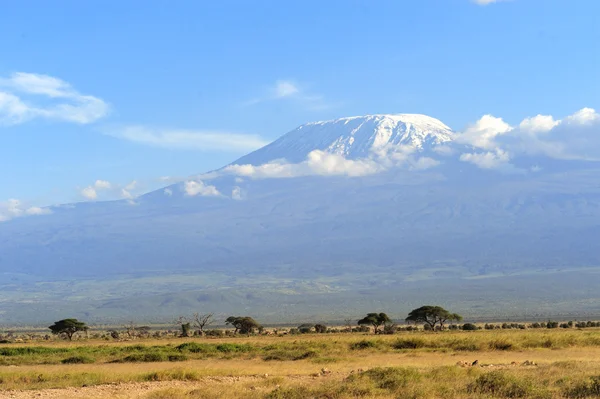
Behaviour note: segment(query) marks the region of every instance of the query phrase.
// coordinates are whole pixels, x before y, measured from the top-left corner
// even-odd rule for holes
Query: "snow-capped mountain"
[[[425,115],[415,114],[382,114],[376,115],[358,116],[305,124],[284,135],[272,143],[237,160],[234,164],[246,164],[259,165],[268,163],[274,160],[284,159],[288,162],[299,162],[305,159],[308,153],[315,150],[341,155],[348,159],[365,158],[389,145],[406,145],[420,151],[430,150],[435,147],[452,141],[454,133],[449,127],[439,120]]]
[[[152,192],[130,201],[93,202],[53,208],[51,214],[18,218],[0,224],[0,278],[0,296],[6,316],[22,322],[26,311],[32,317],[64,317],[65,290],[79,289],[68,304],[73,316],[81,316],[84,309],[79,298],[92,291],[97,295],[85,305],[92,315],[132,319],[132,301],[137,299],[134,316],[159,314],[163,317],[205,309],[238,314],[238,309],[269,311],[278,317],[315,312],[326,302],[334,313],[347,309],[367,311],[417,298],[419,303],[463,301],[466,290],[437,289],[451,284],[471,287],[482,294],[498,293],[498,301],[514,300],[520,310],[524,293],[539,305],[550,301],[543,292],[553,293],[557,284],[573,283],[564,306],[577,303],[579,289],[592,311],[600,311],[600,295],[589,301],[591,292],[598,292],[597,275],[600,259],[596,244],[600,238],[600,168],[599,163],[549,158],[537,153],[536,170],[529,169],[533,160],[510,158],[512,171],[505,173],[490,168],[503,162],[504,153],[465,145],[460,136],[439,120],[423,115],[399,114],[352,117],[302,125],[270,144],[222,168]],[[462,304],[487,313],[478,294]],[[387,147],[408,148],[407,153],[379,151]],[[82,277],[87,283],[70,284]],[[515,290],[515,284],[522,284],[527,289]],[[315,299],[311,309],[306,298]]]

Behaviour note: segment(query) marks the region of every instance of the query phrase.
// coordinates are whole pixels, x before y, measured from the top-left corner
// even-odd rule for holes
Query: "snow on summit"
[[[419,151],[428,150],[436,146],[452,141],[453,131],[441,121],[425,115],[415,114],[381,114],[341,118],[328,121],[314,122],[303,125],[288,133],[272,143],[237,160],[234,164],[247,164],[260,165],[276,159],[284,159],[290,162],[301,162],[311,151],[319,150],[334,154],[342,155],[348,159],[355,159],[368,157],[371,153],[390,145],[399,145],[410,146]]]

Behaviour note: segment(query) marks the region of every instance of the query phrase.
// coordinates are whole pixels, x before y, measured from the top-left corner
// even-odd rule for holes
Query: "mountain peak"
[[[452,141],[453,131],[446,125],[437,119],[422,114],[377,114],[373,115],[356,116],[309,123],[302,125],[270,144],[237,160],[234,164],[248,164],[259,165],[278,159],[284,159],[290,162],[301,162],[311,151],[318,150],[341,155],[350,159],[362,158],[367,157],[375,151],[389,145],[403,145],[412,147],[419,151],[427,150],[435,146]]]

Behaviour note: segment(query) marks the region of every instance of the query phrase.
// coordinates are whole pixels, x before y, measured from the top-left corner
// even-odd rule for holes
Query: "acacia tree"
[[[61,335],[71,340],[75,333],[88,330],[88,326],[83,322],[81,322],[76,319],[64,319],[54,323],[54,324],[48,327],[51,330],[52,334]]]
[[[249,334],[253,333],[255,329],[260,329],[262,326],[256,321],[252,317],[244,316],[246,317],[235,316],[231,316],[226,319],[226,325],[232,325],[235,329],[234,333]]]
[[[358,320],[358,325],[372,325],[374,328],[374,334],[377,334],[379,331],[379,327],[387,323],[391,322],[391,320],[386,313],[369,313],[363,319]]]
[[[197,330],[199,334],[203,336],[205,333],[205,328],[206,328],[214,322],[214,315],[213,313],[209,313],[205,314],[194,313],[193,316],[193,324],[194,326]]]
[[[443,330],[445,321],[461,321],[463,317],[455,313],[452,313],[439,306],[426,305],[411,311],[405,321],[409,322],[413,322],[416,324],[427,324],[434,332],[436,325],[439,325],[441,330]]]

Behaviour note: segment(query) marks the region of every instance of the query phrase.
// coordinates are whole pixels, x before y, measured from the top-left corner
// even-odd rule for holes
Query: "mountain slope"
[[[495,173],[458,160],[425,170],[396,167],[366,176],[303,174],[293,178],[269,178],[217,173],[201,176],[201,183],[212,188],[204,190],[198,181],[191,191],[185,182],[143,195],[132,205],[125,201],[86,203],[54,208],[50,215],[14,219],[0,225],[0,302],[5,316],[18,321],[19,317],[49,314],[50,303],[87,318],[152,316],[205,309],[250,314],[260,309],[278,312],[279,317],[305,315],[327,302],[329,315],[352,309],[387,308],[391,303],[407,303],[410,299],[396,287],[407,287],[425,303],[430,292],[435,292],[436,301],[460,303],[465,294],[459,289],[447,289],[450,280],[453,287],[470,286],[479,293],[496,291],[504,280],[502,292],[510,292],[513,282],[527,279],[530,291],[513,292],[511,300],[541,304],[565,278],[565,273],[593,275],[600,270],[600,256],[595,246],[600,236],[600,168],[596,163],[554,160],[544,163],[542,158],[535,161],[544,167],[534,173]],[[406,146],[420,154],[435,153],[437,147],[452,145],[454,133],[442,123],[426,116],[399,114],[347,118],[304,125],[274,142],[234,163],[259,165],[282,157],[291,162],[302,162],[311,151],[319,150],[342,155],[344,160],[363,159],[390,145]],[[581,305],[582,298],[596,298],[598,279],[577,277],[578,295],[563,299],[561,310]],[[483,314],[503,300],[498,294],[496,303],[469,302]],[[82,314],[82,298],[90,297]],[[584,303],[586,309],[595,309],[593,303]],[[530,161],[520,160],[525,171]],[[523,311],[517,306],[512,313]]]
[[[440,121],[425,115],[411,114],[395,114],[391,115],[373,115],[343,118],[330,121],[309,123],[301,126],[268,145],[241,158],[232,163],[241,165],[246,164],[258,165],[281,159],[294,163],[303,161],[311,151],[320,150],[335,154],[342,155],[348,159],[364,158],[388,145],[406,145],[421,151],[430,150],[437,146],[453,141],[453,133],[451,129]]]

